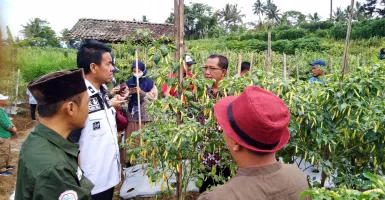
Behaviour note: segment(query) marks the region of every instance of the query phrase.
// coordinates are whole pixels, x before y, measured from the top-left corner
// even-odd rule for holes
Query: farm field
[[[352,5],[344,10],[339,6],[335,11],[331,4],[330,19],[321,20],[318,13],[303,14],[298,11],[286,11],[282,13],[272,1],[263,2],[256,0],[252,7],[254,13],[260,20],[246,23],[238,5],[226,4],[224,8],[214,12],[212,7],[202,3],[181,4],[178,9],[184,13],[171,13],[165,22],[169,24],[149,23],[145,14],[140,21],[129,21],[94,19],[80,19],[72,30],[64,29],[58,37],[47,21],[37,18],[29,20],[21,32],[23,37],[13,37],[8,26],[6,39],[0,33],[0,94],[10,97],[10,103],[4,108],[14,108],[10,116],[19,133],[11,138],[11,165],[17,165],[19,152],[22,144],[37,122],[30,120],[28,100],[26,93],[28,83],[43,75],[60,70],[69,70],[77,68],[77,47],[87,39],[97,37],[111,48],[115,66],[121,70],[113,75],[115,79],[106,85],[110,89],[126,82],[132,89],[137,84],[128,84],[127,80],[133,76],[132,63],[142,61],[146,66],[145,78],[151,78],[158,91],[158,98],[145,104],[145,126],[122,140],[123,132],[119,136],[121,166],[132,164],[122,175],[122,181],[115,187],[113,200],[121,200],[135,194],[136,200],[155,199],[195,200],[200,196],[198,192],[208,177],[221,184],[225,184],[230,178],[222,174],[226,168],[233,178],[239,168],[226,146],[222,130],[213,112],[215,105],[220,98],[239,95],[249,86],[257,86],[271,92],[284,101],[290,113],[289,131],[290,139],[286,146],[277,153],[276,160],[300,168],[306,174],[308,188],[299,197],[310,197],[316,200],[342,200],[346,199],[365,200],[385,200],[385,5],[383,0],[365,0],[366,3],[351,1]],[[10,177],[0,177],[0,199],[8,200],[15,190],[17,166]],[[211,54],[221,54],[229,60],[228,68],[207,69],[206,62]],[[205,79],[205,74],[217,70],[227,73],[219,83],[218,98],[212,91],[214,80]],[[184,58],[188,54],[193,60],[192,75],[178,80],[178,72],[187,65]],[[137,186],[126,184],[129,178],[136,178],[137,174],[148,183]],[[321,76],[313,75],[315,68],[309,64],[317,60],[323,63]],[[221,158],[218,165],[207,168],[207,155]],[[125,104],[120,108],[127,109],[122,115],[135,115],[135,105]],[[178,88],[177,97],[168,96],[161,92],[165,88]],[[249,73],[241,74],[241,66],[244,61],[251,63]],[[118,26],[125,31],[103,29]],[[141,113],[141,102],[136,109]],[[162,33],[158,29],[169,33]]]
[[[378,60],[375,53],[368,51],[349,55],[350,74],[341,81],[341,57],[327,52],[314,52],[302,51],[286,56],[286,74],[283,67],[283,54],[273,52],[271,62],[271,72],[267,68],[265,52],[241,52],[225,50],[218,50],[218,52],[228,56],[230,63],[227,77],[221,84],[221,89],[226,95],[239,94],[247,85],[257,85],[274,93],[285,101],[291,112],[290,128],[292,139],[279,155],[286,163],[293,163],[294,155],[312,164],[327,177],[336,174],[332,179],[336,186],[362,190],[369,189],[368,181],[362,181],[363,172],[384,173],[384,116],[385,106],[382,100],[385,94],[385,64]],[[132,139],[141,136],[143,146],[139,148],[131,146],[127,156],[136,163],[150,163],[147,167],[147,175],[154,181],[162,179],[163,173],[155,170],[154,166],[160,166],[164,163],[168,163],[166,169],[176,172],[179,153],[192,162],[194,168],[199,168],[203,151],[190,151],[201,144],[213,149],[220,148],[224,158],[229,158],[229,153],[222,148],[221,135],[211,131],[216,125],[211,109],[215,102],[207,101],[205,97],[205,86],[209,83],[203,79],[201,67],[209,51],[200,51],[199,48],[189,48],[189,52],[197,63],[192,70],[197,79],[187,79],[185,86],[190,82],[198,87],[196,95],[187,92],[183,93],[187,98],[184,102],[173,98],[161,98],[148,108],[155,119],[143,130],[134,135]],[[18,100],[24,99],[26,83],[34,78],[51,71],[75,68],[75,50],[70,50],[35,48],[16,48],[17,55],[15,60],[8,60],[9,66],[16,66],[21,69]],[[132,47],[141,49],[140,59],[145,60],[151,75],[159,88],[165,81],[175,85],[174,80],[166,79],[167,75],[174,71],[176,64],[171,55],[172,45],[148,46],[116,45],[112,47],[117,57],[117,64],[123,71],[116,76],[117,81],[124,81],[129,72],[123,67],[133,61]],[[324,80],[324,84],[309,84],[307,81],[310,76],[309,62],[316,59],[324,59],[330,62],[330,71]],[[239,59],[253,62],[250,75],[243,77],[236,77]],[[9,88],[1,88],[12,97],[16,83],[15,70],[8,69],[9,76],[2,80],[8,83]],[[204,126],[187,116],[197,116],[202,113],[209,118]],[[177,128],[175,114],[176,108],[183,112],[184,124]],[[323,184],[309,180],[309,184],[315,186],[314,191]],[[187,178],[200,177],[200,174],[186,174]],[[170,106],[174,109],[164,113],[164,109]],[[159,61],[154,62],[154,56],[160,55]],[[237,167],[230,161],[233,171]],[[208,139],[202,140],[205,132]],[[347,191],[341,188],[340,195]],[[199,100],[196,105],[194,98]]]

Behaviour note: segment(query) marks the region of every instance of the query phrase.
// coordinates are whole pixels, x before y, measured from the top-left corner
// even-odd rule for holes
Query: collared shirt
[[[28,89],[27,90],[26,94],[28,95],[29,99],[29,104],[37,104],[37,102],[35,98],[33,96]]]
[[[309,79],[309,83],[315,83],[313,82],[323,83],[323,80],[322,80],[317,77],[312,77]]]
[[[236,176],[231,179],[225,184],[216,188],[212,191],[203,193],[199,196],[198,200],[297,200],[302,192],[308,189],[308,184],[305,176],[301,170],[295,166],[290,164],[283,164],[278,162],[267,166],[251,168],[242,168],[238,169]],[[303,198],[307,200],[311,198]]]
[[[67,199],[91,200],[91,191],[93,184],[83,174],[77,163],[77,158],[79,150],[77,145],[64,138],[60,135],[42,124],[38,123],[35,128],[30,134],[22,146],[19,157],[16,186],[15,200],[22,200],[26,199],[35,200]]]
[[[12,134],[11,133],[8,129],[12,127],[12,124],[8,115],[4,109],[2,108],[0,108],[0,138],[10,138]]]
[[[95,184],[95,186],[91,192],[93,195],[107,190],[117,185],[121,179],[121,169],[119,151],[118,141],[117,137],[116,112],[112,106],[109,97],[108,92],[103,85],[100,89],[96,89],[88,80],[85,80],[90,98],[89,105],[89,114],[84,128],[82,129],[79,141],[80,151],[80,165],[84,172],[85,176]]]

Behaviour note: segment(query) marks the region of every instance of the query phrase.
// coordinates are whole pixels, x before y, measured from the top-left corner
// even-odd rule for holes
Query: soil
[[[19,105],[28,110],[27,112],[22,113],[15,115],[9,115],[12,119],[12,123],[14,124],[18,131],[16,135],[11,137],[11,151],[9,161],[10,165],[16,166],[15,170],[9,170],[12,172],[12,176],[5,177],[0,175],[0,200],[9,200],[9,198],[13,193],[15,189],[16,179],[17,166],[19,154],[22,145],[29,134],[37,122],[32,121],[29,114],[29,109],[29,105]],[[165,200],[176,199],[174,196],[172,197],[136,198],[133,200]],[[123,200],[119,197],[119,193],[122,183],[115,187],[115,194],[113,200]],[[194,200],[198,198],[199,193],[189,193],[185,199],[188,200]]]

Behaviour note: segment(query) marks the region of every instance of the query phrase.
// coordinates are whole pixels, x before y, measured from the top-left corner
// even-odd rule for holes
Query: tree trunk
[[[330,3],[330,21],[334,20],[333,19],[333,13],[332,15],[333,9],[333,0],[331,0]]]
[[[347,32],[345,46],[343,58],[343,69],[341,78],[341,82],[343,81],[344,77],[345,75],[346,77],[349,73],[348,58],[348,52],[350,39],[351,29],[352,19],[353,15],[354,5],[355,0],[351,0],[351,4],[350,11],[349,19]]]
[[[241,73],[241,69],[242,59],[242,54],[239,54],[238,59],[238,68],[237,72],[238,71],[237,73],[240,77]]]

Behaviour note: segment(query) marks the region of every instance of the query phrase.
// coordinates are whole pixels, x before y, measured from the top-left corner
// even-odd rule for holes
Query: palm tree
[[[30,19],[28,23],[25,25],[23,25],[23,30],[20,32],[27,38],[35,38],[40,36],[45,27],[47,27],[48,23],[47,21],[39,19],[40,18],[35,18],[32,20]]]
[[[281,16],[283,16],[279,13],[280,11],[274,3],[273,3],[269,0],[268,0],[266,6],[264,7],[265,13],[267,17],[267,19],[268,19],[274,22],[275,23],[279,23],[281,19]]]
[[[358,20],[359,21],[365,18],[364,8],[362,4],[362,3],[357,1],[355,5],[355,9],[353,17],[354,20]]]
[[[265,7],[264,3],[261,2],[261,0],[257,0],[253,5],[253,10],[254,14],[259,16],[259,20],[260,24],[262,22],[261,18],[262,17],[260,16],[265,14],[265,10],[264,7]]]
[[[314,15],[310,14],[308,16],[309,20],[313,22],[317,22],[321,20],[321,18],[317,12],[313,14]]]
[[[343,12],[341,7],[337,7],[337,9],[334,13],[334,16],[333,17],[336,22],[340,22],[346,20],[346,17],[345,12]]]
[[[231,24],[232,25],[238,25],[236,24],[242,23],[242,18],[246,16],[243,14],[241,14],[241,10],[239,9],[237,4],[234,5],[230,4],[226,4],[224,8],[217,13],[221,23],[224,24],[226,30],[229,30]]]

